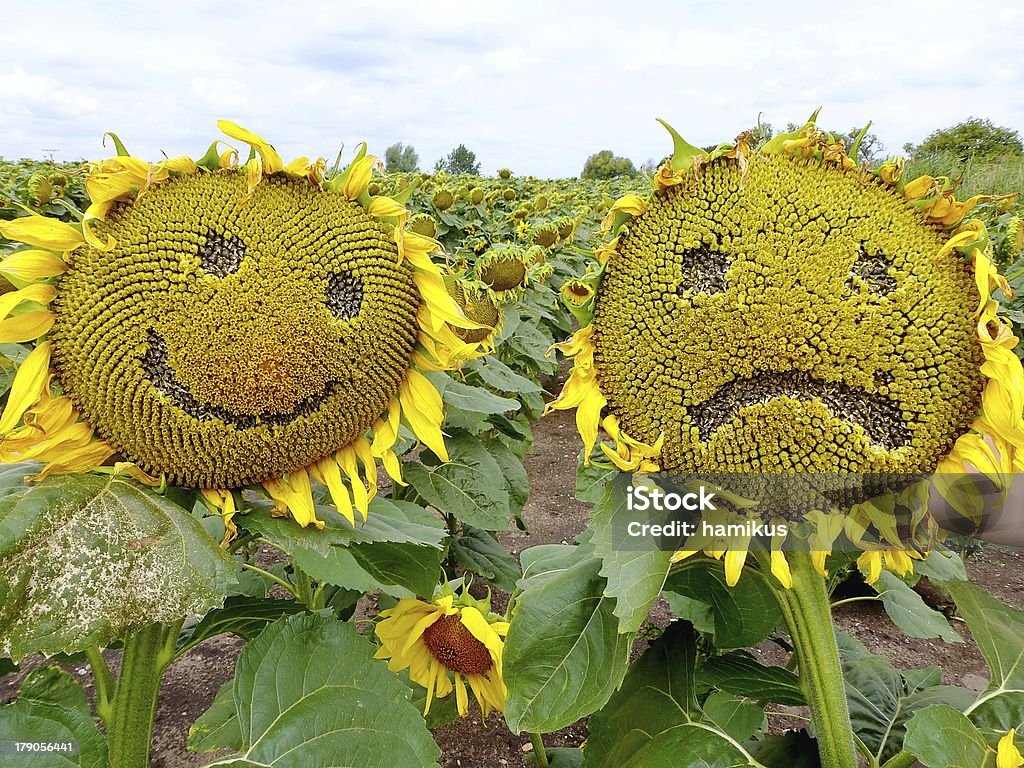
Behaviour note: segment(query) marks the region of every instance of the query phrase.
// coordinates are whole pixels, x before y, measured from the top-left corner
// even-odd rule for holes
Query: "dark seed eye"
[[[239,239],[231,236],[208,232],[206,236],[206,242],[199,247],[198,253],[202,267],[207,273],[217,277],[222,278],[237,271],[245,255],[245,244]]]
[[[327,306],[335,317],[342,320],[350,320],[357,316],[359,312],[363,295],[362,279],[346,271],[339,271],[328,276],[327,281],[325,301]]]
[[[882,295],[888,294],[897,288],[896,279],[887,273],[891,263],[887,257],[881,253],[869,254],[861,248],[850,272],[850,276],[846,282],[846,288],[854,290],[854,276],[860,277],[869,287],[872,292]]]
[[[697,248],[677,250],[676,259],[682,269],[682,279],[677,289],[677,294],[694,293],[713,294],[726,290],[726,273],[729,267],[730,260],[727,254],[717,251],[706,245]]]

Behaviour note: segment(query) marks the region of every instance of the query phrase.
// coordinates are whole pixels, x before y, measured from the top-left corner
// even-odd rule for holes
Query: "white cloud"
[[[474,150],[488,173],[502,166],[537,175],[576,175],[588,155],[606,147],[640,162],[667,153],[669,140],[653,118],[664,116],[695,144],[716,143],[753,124],[759,112],[776,125],[802,120],[820,104],[823,124],[844,130],[868,118],[891,149],[974,114],[1020,130],[1024,125],[1018,34],[1024,13],[1003,5],[973,6],[970,19],[953,0],[918,3],[869,2],[807,9],[805,4],[682,3],[649,5],[601,2],[540,3],[378,2],[276,4],[267,2],[91,3],[51,0],[45,14],[28,3],[14,4],[4,15],[9,35],[0,57],[0,156],[40,156],[42,147],[59,147],[61,158],[101,155],[101,133],[114,129],[138,155],[198,153],[215,137],[217,118],[229,117],[267,136],[284,155],[333,154],[342,141],[350,148],[363,139],[379,154],[393,141],[412,143],[426,168],[460,142]]]

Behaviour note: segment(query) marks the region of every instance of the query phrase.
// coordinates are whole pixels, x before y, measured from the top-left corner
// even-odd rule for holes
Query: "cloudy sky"
[[[227,117],[266,136],[288,160],[299,154],[334,156],[342,142],[350,149],[364,139],[379,156],[396,140],[414,144],[424,170],[460,142],[474,150],[486,174],[506,165],[520,175],[577,176],[587,156],[606,147],[639,163],[668,154],[670,142],[654,117],[664,117],[695,145],[716,143],[755,123],[759,113],[776,126],[803,119],[822,104],[821,125],[839,131],[873,118],[876,131],[891,150],[976,114],[1024,133],[1024,12],[1007,3],[907,2],[816,3],[810,13],[805,3],[673,2],[357,2],[126,2],[52,0],[6,3],[0,62],[0,156],[72,159],[104,156],[101,136],[112,129],[136,156],[201,154],[216,135],[216,118]]]

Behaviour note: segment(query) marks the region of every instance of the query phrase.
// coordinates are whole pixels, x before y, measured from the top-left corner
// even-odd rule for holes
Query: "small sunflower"
[[[464,717],[468,711],[467,682],[479,705],[484,719],[494,710],[503,711],[507,693],[502,675],[502,658],[504,642],[509,626],[502,618],[490,612],[489,601],[476,601],[466,593],[458,596],[446,588],[430,602],[418,599],[401,599],[395,607],[380,612],[383,619],[376,626],[376,633],[381,642],[376,658],[387,659],[389,668],[395,672],[408,669],[411,681],[425,687],[427,692],[424,715],[428,713],[434,697],[442,698],[450,694],[454,687],[459,715]]]
[[[592,301],[577,283],[562,292],[582,327],[558,349],[575,359],[571,376],[551,409],[574,409],[588,460],[602,425],[612,441],[600,448],[619,470],[713,473],[919,474],[965,472],[967,466],[1018,471],[1024,464],[1024,371],[1013,349],[1018,343],[992,294],[997,288],[1010,297],[1010,288],[994,266],[984,223],[967,217],[984,195],[957,201],[951,180],[927,176],[904,182],[900,160],[869,170],[833,136],[817,129],[813,117],[804,128],[752,149],[748,133],[706,152],[689,145],[670,127],[675,152],[654,176],[655,191],[647,200],[631,193],[611,204],[602,228],[611,236],[595,253],[599,268],[586,282],[596,291]],[[902,573],[911,568],[910,556],[863,539],[868,524],[880,525],[881,516],[846,509],[838,530],[829,510],[814,510],[831,536],[818,529],[819,543],[827,551],[841,529],[868,551],[861,563],[873,575],[883,563]],[[738,578],[745,546],[728,567],[730,583]],[[703,551],[721,558],[721,542],[709,542]],[[814,560],[824,573],[824,555]]]
[[[32,346],[18,370],[0,422],[0,462],[40,461],[46,465],[39,475],[113,470],[111,460],[129,464],[137,476],[202,489],[204,499],[221,512],[232,535],[233,488],[261,482],[281,513],[289,513],[302,525],[323,525],[314,512],[310,480],[324,482],[340,512],[354,523],[353,507],[365,517],[376,488],[378,460],[399,484],[401,466],[393,450],[403,420],[423,443],[445,461],[441,396],[420,370],[445,370],[478,353],[476,346],[461,339],[451,329],[480,330],[447,294],[441,269],[430,259],[438,243],[406,229],[409,214],[400,198],[373,197],[368,189],[377,158],[361,152],[343,172],[325,179],[325,161],[300,158],[286,165],[268,142],[233,122],[218,122],[225,134],[252,147],[242,164],[234,148],[219,152],[217,141],[198,162],[184,156],[152,164],[129,155],[117,140],[118,157],[90,165],[85,183],[91,202],[79,227],[34,214],[0,224],[0,234],[30,247],[7,256],[7,274],[19,274],[19,288],[0,300],[0,341]]]

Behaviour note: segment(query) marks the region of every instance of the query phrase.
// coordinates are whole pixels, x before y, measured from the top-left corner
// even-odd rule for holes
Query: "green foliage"
[[[460,144],[449,153],[447,157],[438,160],[434,167],[435,172],[443,171],[453,175],[463,174],[480,175],[480,164],[477,160],[475,153],[467,148],[464,144]]]
[[[130,626],[153,621],[172,622],[190,615],[201,615],[220,604],[235,581],[233,564],[192,515],[151,490],[118,476],[81,475],[52,477],[31,487],[20,487],[0,500],[0,655],[18,659],[31,652],[71,652],[118,639]],[[25,476],[32,468],[13,466],[4,478]]]
[[[409,701],[411,689],[387,670],[385,662],[373,660],[374,646],[359,635],[352,624],[321,616],[303,614],[278,620],[246,647],[238,661],[231,693],[234,722],[224,692],[193,730],[193,744],[208,749],[226,746],[238,750],[238,754],[218,761],[217,765],[271,765],[287,758],[287,763],[317,768],[338,765],[359,765],[365,768],[390,768],[396,765],[435,766],[439,753],[419,712]]]
[[[621,176],[637,176],[637,171],[631,159],[614,155],[611,150],[603,150],[588,157],[584,165],[581,175],[581,179],[609,179]]]
[[[967,120],[947,128],[937,130],[930,134],[918,145],[908,145],[907,150],[914,159],[930,156],[948,155],[963,161],[970,159],[985,161],[1004,160],[1024,154],[1024,147],[1019,134],[1016,130],[996,125],[988,119],[972,117]]]
[[[418,171],[419,158],[417,153],[412,145],[403,145],[400,141],[389,146],[385,152],[385,168],[387,172],[392,173],[413,172]]]

